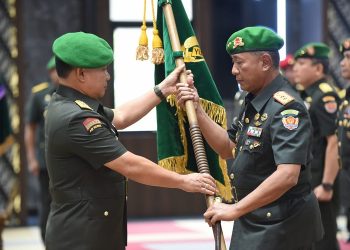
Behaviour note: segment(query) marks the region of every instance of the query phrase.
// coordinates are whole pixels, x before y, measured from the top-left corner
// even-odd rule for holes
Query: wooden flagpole
[[[195,110],[192,100],[187,100],[185,104],[186,111],[189,123],[191,137],[194,149],[195,156],[199,172],[202,173],[206,173],[210,174],[208,163],[203,142],[202,137]],[[181,51],[181,47],[174,17],[173,11],[170,3],[164,3],[163,10],[165,17],[169,35],[173,51]],[[221,223],[217,222],[213,228],[213,232],[215,240],[215,250],[226,250],[226,245],[224,237],[222,232]],[[205,195],[207,207],[211,206],[215,201],[214,196]],[[179,57],[175,59],[176,66],[184,65],[184,61],[182,57]],[[180,81],[185,83],[187,80],[186,76],[185,71],[180,75]]]

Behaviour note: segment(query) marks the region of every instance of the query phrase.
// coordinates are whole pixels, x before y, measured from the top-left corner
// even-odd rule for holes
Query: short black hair
[[[74,67],[64,62],[56,56],[55,58],[56,64],[56,69],[58,76],[62,78],[66,78],[71,71],[72,71]]]
[[[312,58],[312,63],[313,65],[317,64],[321,64],[323,67],[323,72],[324,74],[328,74],[329,72],[329,59],[327,58]]]
[[[272,60],[272,64],[275,69],[278,69],[280,60],[279,52],[277,51],[257,51],[256,53],[257,55],[261,55],[261,54],[265,53],[269,54]]]

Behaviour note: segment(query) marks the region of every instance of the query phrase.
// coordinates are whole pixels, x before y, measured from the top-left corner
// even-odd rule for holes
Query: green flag
[[[9,115],[9,111],[6,98],[6,90],[4,85],[0,83],[0,120],[1,118],[0,127],[0,156],[4,154],[12,144],[13,142],[12,132],[11,129]]]
[[[221,97],[218,92],[214,81],[203,56],[196,37],[183,6],[181,0],[158,0],[157,26],[164,45],[165,63],[155,66],[155,83],[158,84],[169,74],[173,71],[176,66],[174,57],[183,56],[186,64],[186,68],[191,70],[194,75],[195,85],[198,91],[200,98],[200,103],[209,116],[217,123],[221,126],[226,129],[226,114]],[[176,106],[175,96],[170,96],[157,107],[157,133],[158,161],[161,166],[168,169],[182,174],[194,172],[198,172],[189,130],[189,126],[185,111]],[[211,174],[215,179],[222,198],[227,201],[231,201],[232,197],[230,183],[227,173],[227,168],[226,161],[221,158],[212,150],[208,144],[204,140],[205,149]],[[171,2],[180,42],[182,46],[182,51],[172,51],[171,44],[162,7],[163,2]]]

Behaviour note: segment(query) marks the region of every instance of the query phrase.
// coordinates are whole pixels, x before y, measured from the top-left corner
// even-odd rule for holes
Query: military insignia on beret
[[[260,137],[262,132],[262,128],[255,127],[251,126],[249,126],[247,131],[247,135],[249,136]]]
[[[97,128],[102,127],[102,124],[100,120],[96,118],[88,118],[83,121],[83,124],[87,131],[90,133]]]
[[[330,102],[326,102],[324,105],[325,108],[327,112],[333,114],[331,113],[335,113],[337,110],[337,103],[334,101],[328,101]]]
[[[94,110],[89,106],[89,105],[84,102],[80,100],[75,100],[75,103],[82,109]]]
[[[306,48],[306,53],[311,56],[315,55],[315,51],[314,47],[310,46],[311,47]]]
[[[340,52],[344,52],[345,50],[349,50],[350,48],[350,39],[345,40],[341,45],[340,48]]]
[[[283,105],[285,105],[289,103],[294,100],[294,98],[284,91],[280,91],[276,92],[273,96],[273,97],[275,100]]]
[[[233,48],[237,48],[239,46],[244,46],[243,38],[241,37],[236,37],[233,42]]]
[[[281,112],[282,118],[282,120],[283,126],[289,130],[293,130],[297,128],[298,128],[299,120],[300,119],[296,116],[299,114],[299,111],[292,109],[288,109]]]

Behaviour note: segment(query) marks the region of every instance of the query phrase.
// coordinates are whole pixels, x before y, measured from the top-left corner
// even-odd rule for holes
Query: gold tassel
[[[154,5],[153,0],[151,0],[152,8],[153,27],[153,32],[152,51],[152,63],[156,64],[157,65],[164,63],[164,51],[162,41],[159,35],[159,32],[157,28],[156,23],[154,9]]]
[[[147,60],[148,60],[149,57],[148,52],[148,40],[146,30],[147,29],[146,22],[146,0],[144,0],[144,8],[143,23],[141,27],[141,35],[139,41],[139,46],[137,47],[136,54],[136,60],[142,60],[140,61]]]

